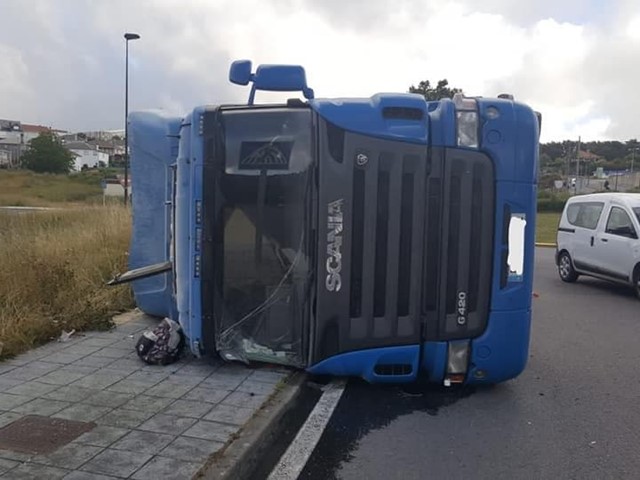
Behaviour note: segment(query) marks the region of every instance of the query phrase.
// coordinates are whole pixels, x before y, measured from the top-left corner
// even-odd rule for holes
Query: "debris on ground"
[[[74,330],[76,329],[72,329],[70,332],[62,331],[60,336],[58,339],[58,341],[63,343],[69,341],[72,335],[74,335],[76,331]]]

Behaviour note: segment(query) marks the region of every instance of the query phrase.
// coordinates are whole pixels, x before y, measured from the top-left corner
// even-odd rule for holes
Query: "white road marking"
[[[346,387],[346,382],[341,381],[330,383],[300,430],[269,476],[267,480],[296,480],[306,465],[331,417]]]

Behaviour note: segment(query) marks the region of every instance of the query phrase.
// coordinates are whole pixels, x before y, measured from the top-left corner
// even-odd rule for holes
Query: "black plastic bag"
[[[179,324],[171,319],[165,318],[160,324],[151,330],[145,331],[136,344],[136,350],[139,357],[145,362],[152,365],[168,365],[178,360],[185,343],[184,335]]]

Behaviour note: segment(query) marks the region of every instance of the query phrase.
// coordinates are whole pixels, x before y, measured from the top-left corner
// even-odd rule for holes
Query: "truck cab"
[[[132,268],[158,261],[154,276],[133,282],[137,301],[143,311],[179,320],[194,355],[213,354],[230,361],[279,363],[321,374],[352,375],[379,382],[410,382],[421,376],[431,381],[455,383],[492,383],[517,376],[526,364],[530,327],[539,117],[530,108],[509,98],[469,98],[462,95],[429,103],[417,94],[377,94],[367,98],[320,99],[307,84],[304,69],[298,66],[260,65],[254,73],[250,61],[237,61],[230,69],[232,83],[252,86],[247,104],[201,106],[179,119],[148,113],[133,113],[130,118],[132,157],[134,231],[132,241]],[[298,91],[304,97],[281,104],[254,104],[257,90]]]

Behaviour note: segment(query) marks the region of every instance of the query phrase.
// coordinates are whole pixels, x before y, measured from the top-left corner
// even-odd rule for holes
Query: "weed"
[[[14,355],[24,350],[58,336],[62,330],[108,328],[113,314],[133,307],[132,294],[127,287],[109,288],[104,283],[115,274],[126,269],[131,220],[129,211],[121,206],[103,207],[89,207],[15,214],[0,213],[0,326],[0,358]]]

